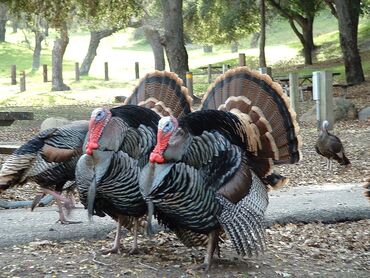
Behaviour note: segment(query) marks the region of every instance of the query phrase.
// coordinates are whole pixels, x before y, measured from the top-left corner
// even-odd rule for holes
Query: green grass
[[[8,43],[0,44],[0,106],[17,105],[36,105],[75,104],[82,100],[88,103],[109,102],[113,101],[113,96],[104,90],[122,88],[123,93],[131,90],[139,82],[134,79],[134,62],[139,60],[141,76],[154,69],[154,62],[150,47],[141,35],[136,36],[133,29],[127,29],[102,40],[90,72],[90,76],[81,76],[81,81],[74,81],[74,75],[75,62],[81,63],[86,53],[89,40],[89,32],[80,30],[70,33],[70,42],[64,57],[63,70],[64,82],[73,89],[69,92],[50,92],[51,83],[42,83],[42,67],[37,71],[32,71],[32,50],[24,42],[24,35],[20,31],[16,34],[7,34]],[[313,66],[303,66],[303,57],[298,53],[303,48],[286,20],[279,18],[267,27],[267,36],[266,53],[269,66],[273,67],[273,75],[287,75],[290,71],[305,74],[318,70],[328,70],[342,73],[339,78],[344,80],[344,67],[340,58],[342,54],[339,44],[337,20],[326,10],[316,18],[314,24],[315,43],[318,47],[315,54]],[[238,52],[246,54],[247,67],[258,68],[258,49],[249,49],[250,38],[241,41],[237,53],[232,53],[229,45],[214,45],[212,53],[204,53],[201,45],[187,45],[190,70],[197,74],[200,66],[228,64],[235,67],[238,63]],[[10,87],[10,68],[12,64],[17,64],[17,72],[26,71],[27,77],[27,92],[19,93],[18,85]],[[359,27],[359,46],[369,49],[370,39],[370,17],[361,19]],[[52,31],[50,36],[43,45],[41,64],[49,65],[49,81],[51,77],[51,52],[55,35]],[[194,92],[199,96],[205,92],[209,86],[206,75],[202,76],[194,75]],[[363,68],[366,75],[370,74],[370,53],[367,49],[363,54]],[[103,62],[109,61],[109,81],[104,81]],[[87,90],[102,90],[102,94],[83,93]],[[29,41],[33,44],[33,35],[26,33]],[[115,94],[121,94],[116,90]]]
[[[17,45],[5,42],[0,45],[0,54],[1,60],[0,67],[0,75],[2,76],[10,74],[10,69],[11,65],[17,65],[17,70],[21,71],[26,70],[24,71],[29,71],[32,65],[32,60],[30,60],[30,56],[32,59],[32,51],[22,45]],[[44,61],[47,57],[45,58],[43,57]]]

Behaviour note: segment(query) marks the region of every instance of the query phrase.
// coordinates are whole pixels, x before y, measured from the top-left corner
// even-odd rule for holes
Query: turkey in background
[[[98,108],[93,111],[91,116],[87,142],[85,148],[86,152],[77,163],[76,178],[82,204],[87,208],[90,218],[94,214],[100,216],[108,215],[117,221],[117,229],[113,247],[104,253],[118,252],[120,248],[121,225],[133,231],[134,239],[130,253],[137,252],[137,237],[140,219],[147,213],[147,206],[139,191],[139,175],[142,168],[149,161],[149,155],[156,143],[157,125],[161,115],[173,115],[177,117],[182,116],[190,112],[191,106],[191,101],[186,88],[182,86],[182,80],[172,73],[156,71],[148,74],[141,80],[131,96],[127,98],[123,106],[110,109]]]
[[[82,148],[88,129],[88,121],[76,121],[69,124],[56,128],[52,128],[42,131],[25,143],[6,159],[0,171],[0,193],[10,187],[24,184],[28,181],[32,181],[39,184],[44,194],[36,196],[33,202],[31,209],[33,210],[40,200],[46,194],[50,194],[55,197],[59,211],[59,221],[63,224],[78,223],[76,222],[67,220],[63,211],[63,205],[69,212],[74,205],[72,200],[66,198],[61,195],[62,190],[70,190],[75,186],[74,182],[75,178],[75,168],[78,160],[82,153]]]
[[[364,196],[370,200],[370,179],[369,177],[363,187],[365,188],[364,195]]]
[[[336,136],[328,132],[329,122],[325,120],[322,125],[318,138],[315,145],[315,149],[317,153],[327,159],[327,169],[332,170],[332,159],[336,160],[340,165],[348,166],[350,163],[349,159],[347,158],[345,154],[343,145],[340,139]]]
[[[277,83],[273,82],[269,76],[250,71],[245,66],[228,71],[219,77],[209,89],[202,102],[201,110],[176,118],[172,116],[164,117],[159,121],[156,146],[150,156],[150,163],[143,169],[140,179],[140,189],[148,205],[148,231],[150,231],[151,214],[155,213],[161,222],[175,232],[185,245],[190,246],[207,244],[207,251],[202,268],[209,269],[214,251],[219,249],[220,234],[226,233],[239,255],[246,256],[259,255],[266,249],[265,237],[264,214],[268,204],[268,189],[280,186],[285,183],[285,177],[273,172],[273,164],[293,164],[300,160],[301,139],[295,113],[290,108],[289,100]]]

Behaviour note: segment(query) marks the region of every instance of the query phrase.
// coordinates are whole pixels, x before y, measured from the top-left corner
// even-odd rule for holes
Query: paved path
[[[276,191],[270,192],[270,204],[266,216],[269,225],[277,223],[315,222],[319,221],[327,223],[331,223],[341,221],[354,221],[367,218],[370,218],[370,202],[362,195],[363,189],[360,184],[327,184],[319,186],[292,188],[288,190]],[[77,220],[84,221],[80,224],[64,225],[55,222],[58,217],[56,210],[56,206],[49,207],[37,208],[32,212],[28,209],[22,209],[0,210],[0,248],[2,247],[25,243],[37,240],[71,240],[83,238],[104,238],[106,234],[115,228],[115,222],[109,217],[100,218],[95,216],[92,223],[87,220],[87,211],[81,208],[74,210],[69,218],[72,220]]]

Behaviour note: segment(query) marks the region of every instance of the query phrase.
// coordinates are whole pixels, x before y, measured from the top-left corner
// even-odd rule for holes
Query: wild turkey
[[[194,112],[177,119],[173,116],[165,117],[159,121],[156,146],[150,156],[150,163],[143,169],[140,179],[140,189],[149,207],[148,226],[150,231],[150,216],[154,210],[162,222],[177,233],[182,241],[187,245],[202,244],[202,241],[194,239],[194,235],[208,235],[207,252],[202,267],[209,269],[214,251],[218,247],[219,235],[225,232],[238,253],[243,256],[259,255],[265,248],[264,213],[268,204],[268,187],[284,184],[285,177],[272,172],[273,164],[285,164],[299,162],[301,138],[298,134],[299,128],[295,119],[295,113],[291,111],[288,99],[283,93],[281,87],[267,76],[251,71],[243,66],[229,71],[219,77],[211,87],[203,100],[201,111]]]
[[[78,160],[82,153],[82,148],[88,128],[88,121],[76,121],[69,124],[56,128],[51,128],[41,132],[29,140],[6,159],[0,171],[0,193],[10,187],[17,185],[21,185],[29,181],[33,181],[39,185],[44,193],[36,197],[32,205],[32,209],[35,207],[44,194],[52,194],[56,199],[59,210],[59,221],[63,224],[76,223],[66,219],[63,210],[63,204],[69,211],[72,206],[71,201],[61,195],[62,190],[69,188],[73,185],[75,174],[75,168]]]
[[[137,252],[138,219],[144,216],[147,210],[147,206],[140,193],[138,180],[141,169],[149,161],[149,155],[156,143],[156,137],[157,125],[161,115],[170,115],[181,116],[190,112],[190,100],[186,88],[182,86],[182,81],[174,73],[156,71],[145,76],[136,88],[131,96],[126,99],[125,105],[111,109],[99,108],[93,111],[90,122],[85,154],[79,160],[76,171],[76,179],[82,204],[87,208],[90,217],[94,214],[101,216],[108,215],[117,220],[117,231],[113,246],[108,252],[116,252],[120,249],[121,225],[131,230],[133,227],[134,240],[130,253]]]
[[[351,163],[345,154],[343,145],[340,139],[336,136],[328,132],[329,122],[325,120],[322,124],[322,127],[315,145],[315,149],[318,154],[325,157],[327,160],[327,168],[332,171],[332,159],[336,160],[339,164],[347,166]]]
[[[370,200],[370,178],[368,178],[366,182],[363,186],[365,188],[364,195],[364,196]]]

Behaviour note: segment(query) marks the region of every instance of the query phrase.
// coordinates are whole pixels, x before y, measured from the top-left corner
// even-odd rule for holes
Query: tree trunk
[[[164,49],[162,44],[161,44],[159,31],[146,25],[142,28],[144,28],[144,32],[147,39],[151,46],[154,55],[155,65],[155,69],[160,71],[165,70],[165,64]]]
[[[106,30],[95,31],[91,31],[90,34],[90,41],[88,50],[86,55],[80,68],[80,75],[88,75],[90,69],[94,59],[96,57],[97,53],[97,49],[100,43],[101,39],[102,39],[111,35],[118,30],[116,29],[104,29]]]
[[[313,17],[311,18],[305,18],[301,20],[300,20],[299,24],[302,30],[302,33],[300,32],[299,31],[295,25],[294,20],[290,18],[289,22],[293,30],[299,39],[303,47],[303,52],[306,66],[307,65],[312,65],[313,61],[312,56],[313,51],[315,47],[313,40],[313,23],[314,19]]]
[[[266,67],[265,47],[266,35],[266,29],[265,6],[265,2],[264,0],[260,0],[260,7],[259,5],[260,11],[260,30],[259,49],[259,66],[262,67]]]
[[[315,48],[313,37],[313,25],[315,13],[317,12],[317,7],[315,7],[314,2],[307,1],[312,5],[304,10],[303,14],[299,14],[295,12],[286,7],[285,8],[281,5],[280,1],[272,0],[267,0],[273,7],[277,9],[280,14],[288,19],[291,26],[294,32],[299,39],[303,47],[303,52],[306,65],[312,65],[312,53]],[[299,31],[294,23],[298,23],[302,30],[302,32]]]
[[[164,31],[165,29],[164,37],[161,43],[164,45],[169,65],[171,71],[176,73],[185,81],[185,76],[187,71],[189,71],[188,60],[188,55],[185,47],[184,40],[183,24],[182,7],[182,0],[161,0],[163,11]]]
[[[38,30],[35,30],[35,45],[34,49],[33,56],[32,70],[38,70],[40,66],[40,62],[41,50],[42,49],[41,44],[44,39],[44,34]]]
[[[63,83],[63,57],[67,46],[69,42],[68,31],[66,24],[67,23],[63,23],[61,28],[60,31],[60,38],[57,38],[54,42],[54,46],[52,52],[52,91],[61,91],[70,90],[70,87]]]
[[[5,42],[6,25],[7,20],[0,20],[0,43]]]
[[[258,32],[256,32],[252,34],[252,37],[250,43],[250,48],[256,48],[260,37],[260,33]]]
[[[339,33],[340,39],[340,43],[343,55],[347,83],[352,84],[357,84],[362,82],[365,80],[361,62],[361,58],[359,53],[357,41],[358,31],[358,26],[360,10],[360,0],[337,0],[335,1],[338,18]]]
[[[8,20],[8,7],[7,3],[0,3],[0,43],[5,42],[6,24],[6,23]]]
[[[13,18],[12,21],[12,27],[13,31],[11,32],[16,33],[17,33],[18,29],[18,23],[17,19]]]
[[[238,51],[238,49],[239,45],[237,41],[232,41],[231,44],[231,52],[233,53],[237,53]]]

